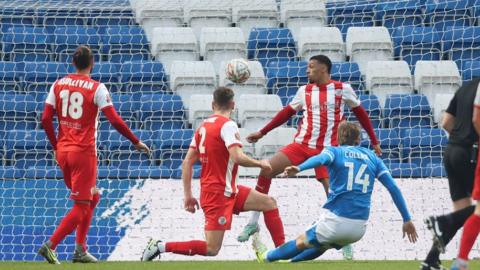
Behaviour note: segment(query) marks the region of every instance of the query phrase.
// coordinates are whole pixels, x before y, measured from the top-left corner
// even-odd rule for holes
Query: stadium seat
[[[96,29],[91,27],[75,26],[67,26],[63,27],[56,27],[54,33],[54,52],[56,57],[56,61],[62,62],[68,64],[72,63],[72,57],[73,53],[81,43],[83,45],[88,45],[94,55],[95,61],[100,61],[102,57],[101,52],[101,38]]]
[[[361,94],[357,96],[361,102],[361,104],[366,111],[372,124],[373,128],[382,128],[382,119],[381,114],[382,110],[377,96]],[[353,121],[358,122],[357,118],[353,113],[348,106],[345,106],[344,114],[345,118],[349,121]]]
[[[424,167],[432,163],[442,163],[443,152],[448,139],[444,130],[433,128],[432,129],[426,128],[422,128],[418,129],[405,129],[400,131],[400,135],[402,139],[403,151],[402,157],[406,159],[411,163],[416,163],[419,167]]]
[[[1,40],[2,42],[2,49],[4,60],[15,61],[13,62],[34,61],[51,61],[53,57],[53,53],[51,49],[51,46],[54,41],[52,37],[45,28],[22,26],[10,27],[8,32],[4,33]]]
[[[253,130],[257,130],[261,128],[279,111],[283,108],[281,101],[279,96],[275,95],[242,95],[238,101],[238,121],[242,127],[248,129]],[[265,106],[266,103],[269,106]]]
[[[215,72],[212,63],[208,61],[174,61],[172,64],[170,74],[170,80],[172,91],[181,97],[185,108],[189,108],[190,95],[195,94],[212,94],[217,85]]]
[[[154,132],[155,140],[155,158],[161,161],[161,165],[162,165],[169,169],[176,169],[180,166],[185,155],[188,150],[190,144],[193,137],[194,131],[190,129],[181,129],[179,130],[162,130]]]
[[[260,62],[256,61],[248,61],[249,68],[250,72],[250,77],[246,82],[239,84],[234,83],[226,78],[226,70],[227,62],[222,62],[218,71],[219,79],[219,85],[229,87],[235,90],[235,99],[244,94],[266,94],[266,79],[264,71],[262,66]]]
[[[180,129],[184,128],[185,124],[183,103],[180,97],[176,95],[164,94],[147,94],[142,96],[140,102],[139,118],[140,122],[140,128],[149,130],[168,129]]]
[[[188,120],[191,125],[193,129],[197,129],[201,122],[209,116],[213,114],[212,107],[213,95],[199,95],[195,94],[190,96],[190,107],[188,111]]]
[[[19,130],[34,130],[37,126],[37,121],[36,116],[37,104],[33,96],[26,94],[6,93],[2,93],[0,96],[0,119],[3,119],[0,122],[0,131]],[[43,110],[43,103],[42,108]]]
[[[415,65],[418,60],[440,60],[442,56],[441,37],[434,27],[424,27],[406,26],[404,27],[399,27],[394,30],[392,34],[392,38],[394,43],[394,47],[395,55],[409,64],[411,70],[414,71]]]
[[[398,163],[402,162],[402,158],[401,139],[397,131],[397,129],[378,128],[380,129],[375,129],[375,133],[378,140],[380,144],[382,150],[382,154],[381,158],[383,159],[385,163]],[[366,147],[371,147],[371,143],[370,139],[366,133],[367,132],[362,132],[362,137],[361,146]]]
[[[425,95],[409,94],[392,94],[387,96],[384,109],[384,115],[385,121],[384,125],[393,128],[417,128],[430,127],[432,126],[431,119],[432,117],[431,108]]]
[[[24,91],[28,93],[48,93],[51,86],[56,80],[68,74],[65,64],[56,62],[29,62],[25,64],[24,84]]]
[[[457,66],[461,67],[464,61],[476,60],[480,60],[480,26],[475,27],[450,27],[444,32],[443,39],[443,52],[448,59],[456,62]]]
[[[298,39],[298,45],[299,55],[303,60],[308,61],[311,56],[322,54],[328,56],[332,62],[341,62],[345,61],[345,53],[344,44],[340,30],[335,27],[302,27],[299,32]]]
[[[375,12],[374,8],[377,1],[363,1],[359,2],[355,1],[329,1],[326,6],[328,14],[329,25],[334,26],[339,28],[344,38],[345,38],[350,27],[367,27],[374,26]]]
[[[103,131],[99,132],[98,146],[102,155],[105,160],[102,162],[106,165],[127,169],[131,166],[146,166],[153,165],[152,162],[147,154],[136,151],[132,144],[117,131],[115,130],[111,130],[107,131]],[[134,130],[135,135],[143,142],[151,147],[155,141],[155,137],[151,131],[143,130]]]
[[[275,0],[249,0],[247,3],[242,1],[232,1],[232,19],[233,23],[243,31],[244,37],[248,37],[252,28],[257,27],[279,27],[277,4]]]
[[[194,29],[195,36],[196,35],[198,39],[203,27],[227,27],[231,26],[232,20],[232,0],[189,0],[184,2],[184,20],[186,24]]]
[[[21,79],[23,78],[24,69],[23,71],[23,66],[21,63],[2,61],[0,61],[0,86],[4,92],[15,91],[22,91]]]
[[[247,47],[248,51],[248,59],[260,61],[265,69],[271,61],[292,61],[296,59],[296,51],[295,42],[289,29],[275,28],[253,28],[250,34]]]
[[[128,124],[130,128],[135,129],[139,128],[140,125],[138,113],[140,109],[140,101],[141,97],[140,93],[136,94],[111,94],[112,102],[118,113],[122,118]],[[102,113],[100,115],[100,119],[99,123],[98,130],[112,130],[113,128]]]
[[[41,26],[54,29],[55,27],[62,26],[86,26],[87,24],[86,15],[83,9],[73,8],[66,6],[57,5],[56,7],[41,8],[36,10],[37,23]]]
[[[121,92],[132,93],[143,92],[143,93],[164,91],[168,91],[167,76],[164,70],[164,66],[162,63],[154,61],[133,61],[131,62],[125,62],[121,65],[120,74]]]
[[[5,146],[6,148],[5,157],[8,165],[11,165],[20,168],[27,169],[32,166],[54,166],[55,162],[53,156],[53,151],[44,131],[42,130],[17,130],[9,129]]]
[[[139,61],[140,60],[150,60],[149,44],[144,31],[140,26],[111,26],[107,28],[103,28],[99,33],[102,37],[102,41],[104,45],[102,48],[102,53],[107,56],[107,60],[113,62]]]
[[[421,1],[411,0],[406,1],[395,1],[379,3],[379,4],[375,6],[375,19],[377,22],[381,22],[381,25],[386,27],[391,32],[398,27],[421,26],[423,21],[423,13],[422,9],[426,8]]]
[[[417,164],[413,163],[395,163],[391,162],[393,163],[386,163],[387,169],[388,167],[391,172],[392,176],[395,178],[417,178],[422,176],[422,170]]]
[[[200,59],[199,56],[200,56],[198,43],[192,28],[184,27],[186,28],[176,27],[160,27],[154,29],[153,36],[151,40],[152,48],[151,52],[155,57],[156,60],[162,62],[167,72],[170,72],[171,65],[173,61],[196,61]]]
[[[332,66],[331,76],[332,80],[340,81],[351,84],[352,88],[355,90],[363,90],[364,88],[362,79],[362,75],[359,67],[357,63],[349,62],[343,62],[339,63],[333,63]]]
[[[215,70],[220,70],[221,62],[233,59],[246,57],[246,52],[245,39],[242,30],[236,27],[228,27],[222,28],[218,27],[214,28],[210,27],[205,27],[201,29],[200,40],[200,54],[204,60],[212,62]]]
[[[365,73],[368,61],[384,61],[393,60],[393,50],[391,38],[386,27],[349,27],[346,38],[346,54],[350,57],[350,61],[358,63],[361,73]]]
[[[366,89],[377,96],[381,105],[384,105],[386,99],[389,94],[411,94],[413,91],[413,85],[411,73],[406,61],[371,61],[368,62],[365,74],[366,85]]]
[[[308,64],[306,61],[280,61],[276,62],[271,62],[266,69],[267,81],[267,87],[271,93],[276,94],[279,88],[284,87],[295,87],[297,88],[308,83],[307,73],[306,72]]]
[[[328,24],[327,19],[327,11],[325,5],[322,1],[294,0],[284,0],[280,2],[280,11],[281,21],[285,27],[290,29],[295,39],[299,41],[301,33],[301,28],[306,26],[313,27],[319,27],[324,26]]]
[[[277,152],[283,147],[293,142],[293,139],[297,131],[295,128],[276,128],[270,132],[263,138],[256,143],[255,144],[255,153],[257,157],[262,159],[269,158]]]
[[[181,27],[184,22],[184,12],[183,10],[184,0],[173,1],[169,0],[148,0],[144,1],[139,1],[135,5],[135,10],[136,22],[140,24],[144,28],[149,41],[153,41],[155,38],[154,32],[154,28],[159,27]]]
[[[440,124],[443,117],[443,113],[445,112],[448,107],[448,106],[454,95],[453,93],[449,94],[438,94],[436,97],[432,109],[433,107],[434,122]]]
[[[476,61],[463,61],[461,70],[462,78],[464,83],[474,78],[479,78],[480,76],[480,60]]]
[[[462,84],[460,75],[456,64],[452,61],[418,61],[414,72],[415,82],[415,89],[418,93],[426,95],[430,104],[435,104],[436,94],[445,94],[454,93]]]
[[[425,4],[426,5],[425,14],[425,23],[429,24],[441,31],[446,30],[447,27],[454,26],[471,26],[473,22],[471,11],[471,5],[470,0],[460,0],[456,1],[446,0],[427,0]]]

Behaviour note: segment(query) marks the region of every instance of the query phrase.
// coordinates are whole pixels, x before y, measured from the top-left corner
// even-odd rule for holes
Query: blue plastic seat
[[[15,129],[22,130],[29,130],[37,128],[37,120],[36,116],[37,104],[32,96],[23,94],[2,93],[0,96],[0,119],[3,119],[0,122],[0,130],[7,131]]]
[[[421,1],[410,0],[408,1],[397,1],[380,3],[375,6],[375,17],[377,22],[381,22],[381,24],[389,29],[390,33],[396,28],[402,26],[418,26],[422,25],[423,19],[423,11],[421,10],[425,8]]]
[[[277,62],[270,62],[269,66],[266,69],[267,87],[271,93],[275,93],[279,88],[287,86],[288,87],[299,87],[308,83],[307,72],[306,72],[308,64],[306,61],[281,61]]]
[[[33,166],[53,166],[55,165],[52,148],[49,141],[47,140],[45,132],[42,130],[12,130],[7,134],[6,149],[6,159],[8,164],[25,170]]]
[[[480,26],[476,27],[449,27],[445,32],[443,38],[443,51],[446,56],[451,60],[455,61],[460,68],[462,65],[463,61],[480,60]]]
[[[471,5],[470,0],[427,0],[425,6],[426,4],[425,15],[425,23],[433,26],[437,29],[442,31],[447,29],[447,27],[456,26],[471,26],[473,22],[473,18],[471,12]]]
[[[382,128],[382,121],[381,112],[382,110],[377,96],[371,95],[360,94],[358,97],[362,105],[368,114],[373,127],[374,128]],[[348,106],[345,106],[344,114],[345,118],[349,121],[354,121],[358,122],[355,116]]]
[[[464,82],[468,81],[474,78],[479,78],[480,76],[480,60],[478,61],[463,61],[461,69],[462,78]]]
[[[364,90],[362,79],[362,75],[359,68],[358,64],[353,62],[339,62],[332,64],[331,76],[332,80],[341,81],[341,82],[350,83],[354,90]]]
[[[418,167],[418,165],[414,163],[395,163],[391,162],[393,163],[386,163],[387,166],[391,172],[392,176],[395,178],[417,178],[422,177],[422,171],[420,167]]]
[[[392,128],[413,128],[432,127],[432,117],[431,108],[425,95],[415,94],[395,94],[387,96],[384,110],[385,126]]]
[[[185,155],[188,149],[190,144],[193,137],[194,131],[190,129],[181,129],[177,130],[164,130],[156,131],[154,135],[156,139],[155,144],[155,158],[159,160],[163,166],[169,169],[176,169],[180,166]]]
[[[167,94],[146,94],[141,97],[139,113],[139,119],[141,124],[140,128],[151,130],[166,129],[181,129],[185,128],[185,124],[183,103],[180,96]]]
[[[30,62],[25,64],[25,69],[24,80],[25,86],[23,87],[25,92],[34,93],[48,93],[49,89],[54,82],[64,76],[68,74],[67,67],[63,63],[53,62]]]
[[[168,87],[167,81],[167,77],[163,66],[160,62],[152,61],[133,61],[131,62],[124,62],[120,69],[120,79],[122,86],[121,92],[126,92],[133,93],[138,92],[152,92],[167,91]]]
[[[16,26],[9,29],[2,37],[2,50],[5,58],[11,61],[17,62],[30,61],[51,61],[53,57],[53,53],[51,49],[52,43],[54,42],[53,37],[49,34],[45,28],[38,27]]]
[[[0,86],[4,92],[11,91],[22,91],[21,79],[23,76],[23,63],[18,63],[12,62],[0,61]]]
[[[407,27],[399,27],[394,30],[392,34],[392,38],[394,45],[394,51],[396,56],[408,63],[413,73],[417,60],[440,60],[442,56],[441,35],[432,27],[405,26]]]
[[[448,139],[444,130],[435,128],[420,128],[418,129],[405,129],[400,131],[400,135],[402,139],[403,151],[402,157],[412,163],[415,163],[421,167],[427,166],[428,164],[435,163],[442,163],[444,147],[445,147]]]
[[[327,8],[329,25],[339,28],[345,41],[347,31],[349,27],[367,27],[375,25],[375,10],[374,10],[377,1],[367,0],[362,0],[360,1],[329,2],[326,6]]]
[[[56,61],[70,64],[72,61],[72,57],[73,53],[79,45],[88,45],[94,55],[95,61],[100,61],[101,57],[100,51],[101,47],[101,38],[96,29],[94,28],[82,26],[66,26],[62,27],[56,27],[54,32],[55,38],[55,42],[54,51],[56,55]]]
[[[142,61],[150,60],[149,44],[145,33],[142,27],[138,26],[113,26],[106,28],[100,28],[100,33],[102,36],[102,41],[105,46],[103,47],[102,51],[104,55],[107,55],[108,61],[116,62],[137,61]]]
[[[292,34],[289,29],[283,28],[252,28],[249,37],[247,47],[248,55],[248,59],[259,61],[265,69],[271,61],[293,61],[296,59],[297,53],[295,42]]]

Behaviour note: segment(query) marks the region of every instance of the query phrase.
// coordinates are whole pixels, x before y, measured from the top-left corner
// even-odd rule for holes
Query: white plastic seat
[[[456,64],[452,61],[417,61],[414,74],[415,80],[415,88],[419,93],[427,96],[430,104],[435,104],[436,100],[436,95],[441,94],[454,94],[457,89],[463,84]]]
[[[135,9],[136,21],[143,27],[148,38],[151,42],[154,37],[153,33],[153,29],[157,27],[179,27],[183,25],[184,21],[183,0],[174,1],[168,0],[145,0],[141,1],[136,1],[134,9]]]
[[[441,123],[441,122],[443,118],[443,114],[449,106],[450,102],[454,95],[453,93],[449,94],[437,94],[435,98],[435,100],[433,106],[434,122],[437,123]]]
[[[250,95],[246,94],[239,97],[238,102],[238,119],[241,126],[248,129],[253,130],[257,130],[261,128],[274,117],[275,114],[283,108],[279,95]]]
[[[171,66],[170,81],[172,90],[181,97],[185,108],[189,109],[190,96],[194,94],[200,94],[211,95],[216,87],[216,75],[212,63],[208,61],[174,61]]]
[[[154,34],[152,42],[152,53],[155,57],[155,59],[161,61],[168,74],[172,62],[177,60],[180,61],[199,61],[199,50],[197,41],[192,28],[174,27],[161,27],[154,29]]]
[[[237,27],[241,28],[243,32],[245,37],[248,38],[251,28],[256,27],[278,27],[279,22],[278,19],[278,15],[277,4],[275,0],[232,0],[232,20],[236,25]]]
[[[341,62],[345,61],[345,47],[341,33],[339,29],[335,27],[302,27],[297,40],[298,42],[299,54],[304,60],[308,61],[311,56],[322,54],[328,56],[332,62]]]
[[[212,108],[213,95],[204,95],[194,94],[190,96],[189,107],[188,120],[191,125],[192,123],[192,128],[195,129],[201,124],[201,122],[213,113]]]
[[[393,51],[392,42],[388,31],[386,27],[351,27],[347,29],[346,44],[346,52],[347,56],[350,56],[350,62],[357,62],[361,72],[364,75],[369,61],[384,61],[393,60]]]
[[[300,33],[300,29],[306,26],[319,27],[327,25],[327,11],[325,5],[322,1],[300,0],[282,0],[280,6],[281,22],[284,23],[284,26],[290,29],[295,39],[298,40]]]
[[[187,25],[193,28],[195,33],[198,39],[202,27],[227,27],[231,26],[232,18],[232,5],[231,0],[189,0],[185,2],[184,11],[184,15],[185,21]]]
[[[210,61],[214,66],[215,70],[219,70],[221,62],[237,58],[246,58],[246,45],[244,35],[240,28],[234,27],[228,27],[216,28],[206,27],[201,29],[200,42],[200,54],[204,60]]]
[[[265,136],[255,144],[255,152],[258,157],[263,159],[271,157],[283,147],[293,142],[294,136],[296,134],[297,130],[293,128],[280,128],[275,129],[271,131]]]
[[[366,89],[378,97],[381,106],[385,105],[386,97],[391,94],[413,94],[413,85],[411,73],[407,61],[372,61],[367,64],[365,79],[366,81]]]
[[[241,95],[248,94],[266,94],[267,90],[266,83],[266,78],[261,63],[257,61],[248,61],[250,73],[250,78],[245,82],[241,84],[236,84],[229,80],[226,76],[226,67],[228,62],[222,62],[218,70],[219,78],[219,85],[231,88],[235,91],[235,98],[237,101]]]

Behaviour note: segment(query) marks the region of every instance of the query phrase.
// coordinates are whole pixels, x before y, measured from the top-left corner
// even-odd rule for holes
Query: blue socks
[[[269,262],[271,262],[279,260],[284,260],[292,258],[296,256],[302,252],[302,250],[297,249],[296,244],[296,240],[292,240],[290,241],[285,243],[279,247],[275,249],[268,252],[266,258]]]
[[[318,257],[322,255],[325,251],[324,249],[312,248],[310,248],[305,250],[293,258],[292,257],[291,262],[298,262],[302,261],[313,260]]]

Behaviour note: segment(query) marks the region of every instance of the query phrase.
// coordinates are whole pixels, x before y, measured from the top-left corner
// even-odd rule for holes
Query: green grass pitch
[[[136,262],[103,262],[88,265],[82,264],[63,263],[60,265],[52,265],[42,262],[0,262],[0,270],[38,270],[49,269],[61,270],[65,269],[72,270],[150,270],[182,270],[186,269],[203,270],[217,270],[221,269],[232,270],[287,270],[291,269],[314,270],[386,270],[403,270],[418,269],[420,261],[353,261],[349,262],[341,261],[316,261],[312,262],[291,264],[285,263],[261,264],[256,262],[244,261],[222,261],[168,262],[157,261],[148,263]],[[480,269],[480,261],[474,261],[470,263],[470,269]],[[444,262],[444,266],[450,266],[450,261]]]

